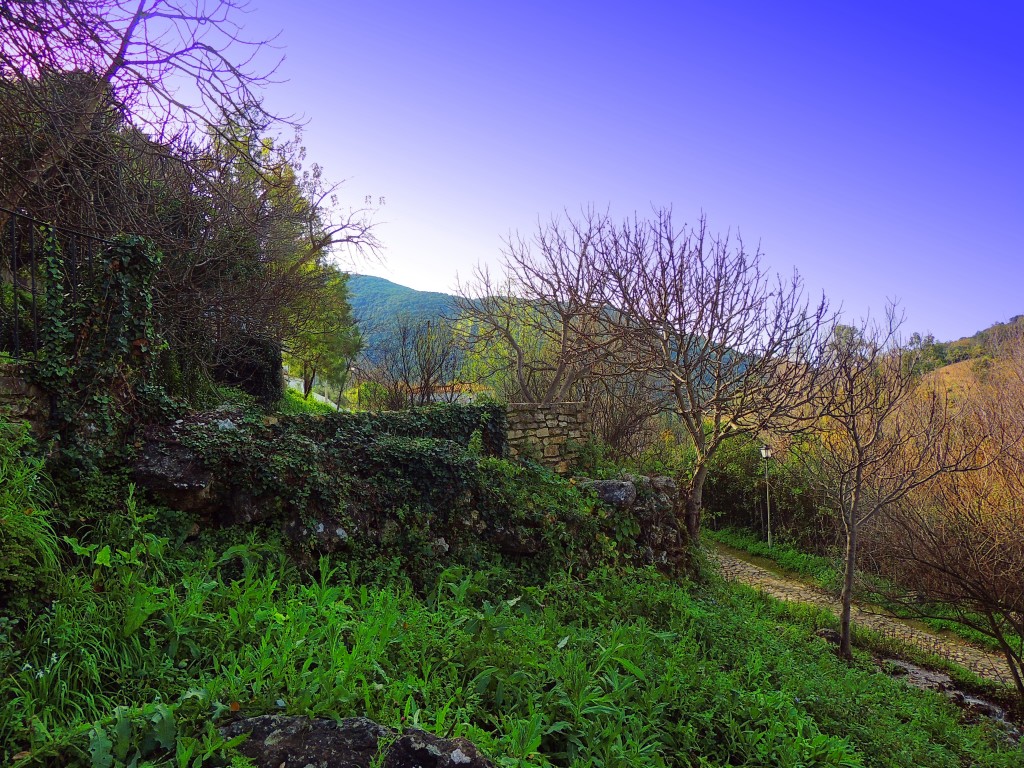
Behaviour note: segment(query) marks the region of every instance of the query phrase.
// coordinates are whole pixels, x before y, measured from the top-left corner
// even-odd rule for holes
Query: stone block
[[[11,376],[4,376],[0,378],[0,394],[4,394],[14,396],[24,396],[29,394],[29,385],[23,379]]]
[[[28,418],[32,410],[28,402],[24,400],[14,400],[0,403],[0,412],[12,418],[19,419]]]

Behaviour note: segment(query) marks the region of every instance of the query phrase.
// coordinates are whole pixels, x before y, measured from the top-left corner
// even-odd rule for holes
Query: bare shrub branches
[[[545,404],[566,400],[573,388],[611,354],[607,342],[603,276],[599,268],[600,252],[612,228],[606,216],[589,210],[579,221],[554,219],[529,238],[509,237],[503,252],[504,279],[495,280],[485,268],[477,268],[470,282],[459,284],[459,309],[471,324],[479,346],[499,349],[502,356],[488,355],[493,374],[504,373],[509,379],[508,395],[512,400]]]
[[[937,603],[952,609],[957,621],[996,640],[1005,655],[1018,693],[1024,700],[1024,441],[1024,362],[1014,348],[983,376],[964,383],[953,392],[963,404],[962,417],[950,426],[948,440],[955,444],[954,451],[981,445],[975,472],[941,472],[933,482],[916,489],[901,503],[884,510],[872,539],[872,549],[885,573],[906,591],[889,597],[902,601],[904,608],[920,616],[934,615]],[[930,469],[940,468],[949,457],[941,453],[931,457]]]
[[[370,351],[374,358],[365,360],[359,368],[363,381],[371,383],[376,394],[375,400],[368,406],[377,409],[394,410],[425,405],[435,402],[456,402],[463,394],[463,363],[465,355],[464,340],[456,323],[450,319],[443,317],[432,320],[418,320],[408,315],[400,315],[395,320],[385,341]]]

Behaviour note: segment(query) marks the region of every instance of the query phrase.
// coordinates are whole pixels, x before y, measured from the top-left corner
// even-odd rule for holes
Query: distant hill
[[[372,349],[386,339],[394,325],[396,318],[403,315],[422,321],[454,316],[457,312],[454,296],[446,293],[415,290],[380,277],[352,274],[349,279],[350,299],[354,314],[360,324],[367,350],[372,355]],[[1004,322],[998,322],[970,336],[947,342],[938,342],[930,335],[918,340],[922,351],[922,370],[933,370],[960,362],[998,356],[1000,346],[1011,338],[1024,336],[1024,315],[1017,315]]]
[[[451,317],[457,313],[454,296],[446,293],[414,290],[380,277],[352,274],[349,278],[350,303],[363,335],[367,351],[372,355],[372,350],[388,337],[394,327],[396,317],[406,315],[417,321],[431,320],[442,316]]]
[[[947,342],[937,342],[931,335],[921,338],[915,334],[916,340],[920,345],[922,360],[921,371],[929,371],[967,361],[975,361],[999,357],[1001,347],[1010,340],[1024,336],[1024,315],[1017,315],[1004,322],[998,322],[970,336]]]

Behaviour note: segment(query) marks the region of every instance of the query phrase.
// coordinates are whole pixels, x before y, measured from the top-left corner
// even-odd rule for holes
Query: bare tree
[[[760,251],[748,252],[740,239],[710,236],[703,218],[695,229],[675,229],[670,210],[661,209],[650,220],[635,219],[619,227],[604,249],[601,273],[609,291],[616,342],[612,347],[619,369],[645,373],[670,402],[695,447],[693,475],[680,484],[680,512],[692,541],[699,539],[704,485],[710,459],[724,442],[739,435],[791,429],[803,414],[821,369],[819,358],[830,319],[825,298],[813,305],[806,299],[801,279],[795,272],[790,279],[772,278],[765,272]]]
[[[672,411],[671,398],[663,391],[652,385],[643,372],[633,373],[617,370],[606,365],[600,365],[581,381],[572,396],[587,404],[587,416],[592,433],[619,459],[638,456],[658,439],[664,422],[664,416]]]
[[[426,405],[435,402],[453,402],[460,396],[461,388],[460,373],[464,351],[452,319],[442,317],[426,320],[417,320],[407,314],[398,317],[384,341],[375,348],[366,351],[373,358],[360,366],[365,381],[372,382],[380,393],[377,406],[392,410]]]
[[[870,547],[883,572],[905,591],[887,595],[916,617],[949,618],[949,609],[958,622],[994,639],[1002,650],[1019,696],[1024,702],[1024,441],[1024,358],[1018,345],[1015,352],[998,360],[983,381],[960,382],[956,396],[967,403],[964,419],[954,425],[953,439],[971,445],[986,440],[986,460],[977,471],[944,474],[882,513]]]
[[[276,63],[261,71],[255,62],[271,41],[245,39],[238,19],[247,6],[238,0],[50,0],[46,2],[5,2],[0,5],[0,81],[18,86],[25,123],[46,124],[52,129],[39,135],[35,150],[15,163],[3,159],[4,175],[13,180],[0,204],[14,210],[70,155],[85,150],[96,121],[112,111],[125,116],[154,140],[149,149],[159,151],[192,132],[220,131],[227,123],[243,124],[258,134],[279,119],[264,108],[259,94],[274,72]],[[75,89],[54,100],[52,90],[59,73],[79,73]],[[186,100],[180,95],[184,89],[194,95]]]
[[[480,341],[489,348],[504,351],[521,399],[542,404],[565,398],[573,391],[597,391],[599,382],[628,380],[647,389],[645,403],[666,403],[677,414],[694,444],[696,459],[693,475],[680,484],[680,513],[692,541],[699,539],[703,488],[710,458],[724,441],[738,435],[791,428],[803,413],[820,370],[819,357],[830,321],[826,300],[813,304],[806,299],[800,277],[771,279],[762,266],[760,252],[746,252],[742,242],[708,235],[703,219],[696,229],[675,229],[670,210],[661,209],[650,219],[635,218],[617,226],[606,216],[589,210],[578,220],[552,221],[529,240],[511,240],[504,251],[505,283],[495,283],[484,271],[470,289],[462,289],[461,310],[476,322]]]
[[[953,427],[958,420],[958,408],[940,388],[923,384],[914,376],[913,352],[901,344],[898,332],[902,319],[890,305],[883,325],[867,320],[858,328],[838,325],[829,348],[827,363],[831,374],[817,393],[820,417],[803,454],[812,479],[841,518],[846,542],[841,619],[841,655],[852,658],[850,619],[860,534],[864,526],[881,512],[905,499],[912,492],[946,473],[966,471],[977,466],[984,438],[957,441]]]
[[[599,266],[600,252],[613,227],[606,215],[588,211],[579,219],[553,219],[529,238],[510,237],[503,251],[504,280],[495,280],[486,269],[477,269],[471,282],[458,285],[458,307],[471,328],[477,350],[487,350],[482,357],[491,377],[506,376],[508,398],[514,401],[545,404],[567,400],[575,386],[611,355],[610,339],[604,331],[607,324],[606,292]]]

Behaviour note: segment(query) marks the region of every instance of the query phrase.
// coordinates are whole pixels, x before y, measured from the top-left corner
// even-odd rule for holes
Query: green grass
[[[847,667],[812,635],[816,617],[792,613],[745,590],[714,583],[701,588],[673,583],[651,571],[594,571],[581,577],[561,575],[542,587],[522,587],[500,570],[450,569],[426,595],[418,595],[401,579],[370,585],[345,565],[322,562],[312,575],[301,575],[274,547],[251,540],[220,551],[180,549],[150,530],[131,499],[122,515],[88,541],[70,540],[56,600],[46,608],[0,625],[0,762],[18,765],[128,765],[134,758],[155,765],[198,765],[225,750],[208,723],[268,712],[335,717],[364,715],[396,728],[413,724],[441,734],[468,736],[501,766],[961,766],[1019,766],[1022,750],[1000,742],[989,728],[962,726],[958,711],[940,696],[914,690],[873,671],[868,663]]]
[[[43,460],[38,456],[27,424],[20,422],[8,423],[0,419],[0,609],[6,604],[23,609],[27,607],[30,594],[41,574],[53,572],[58,566],[57,540],[52,528],[48,509],[52,496],[52,488],[43,470]]]
[[[800,552],[787,542],[774,542],[771,548],[752,532],[733,528],[724,528],[716,531],[706,529],[702,533],[706,538],[773,562],[781,569],[801,577],[829,592],[839,594],[843,577],[837,559]],[[894,614],[919,621],[933,629],[952,633],[970,642],[998,653],[1003,652],[995,639],[957,621],[951,608],[940,605],[929,605],[928,610],[938,615],[927,618],[919,618],[902,607],[885,600],[881,590],[887,586],[885,582],[876,578],[874,582],[878,589],[872,589],[870,581],[860,589],[860,598],[881,605]],[[976,622],[983,623],[982,617],[975,617]]]
[[[335,413],[335,408],[312,397],[305,399],[301,393],[291,388],[287,388],[284,395],[278,404],[276,410],[283,415],[291,415],[308,414],[319,415]]]

